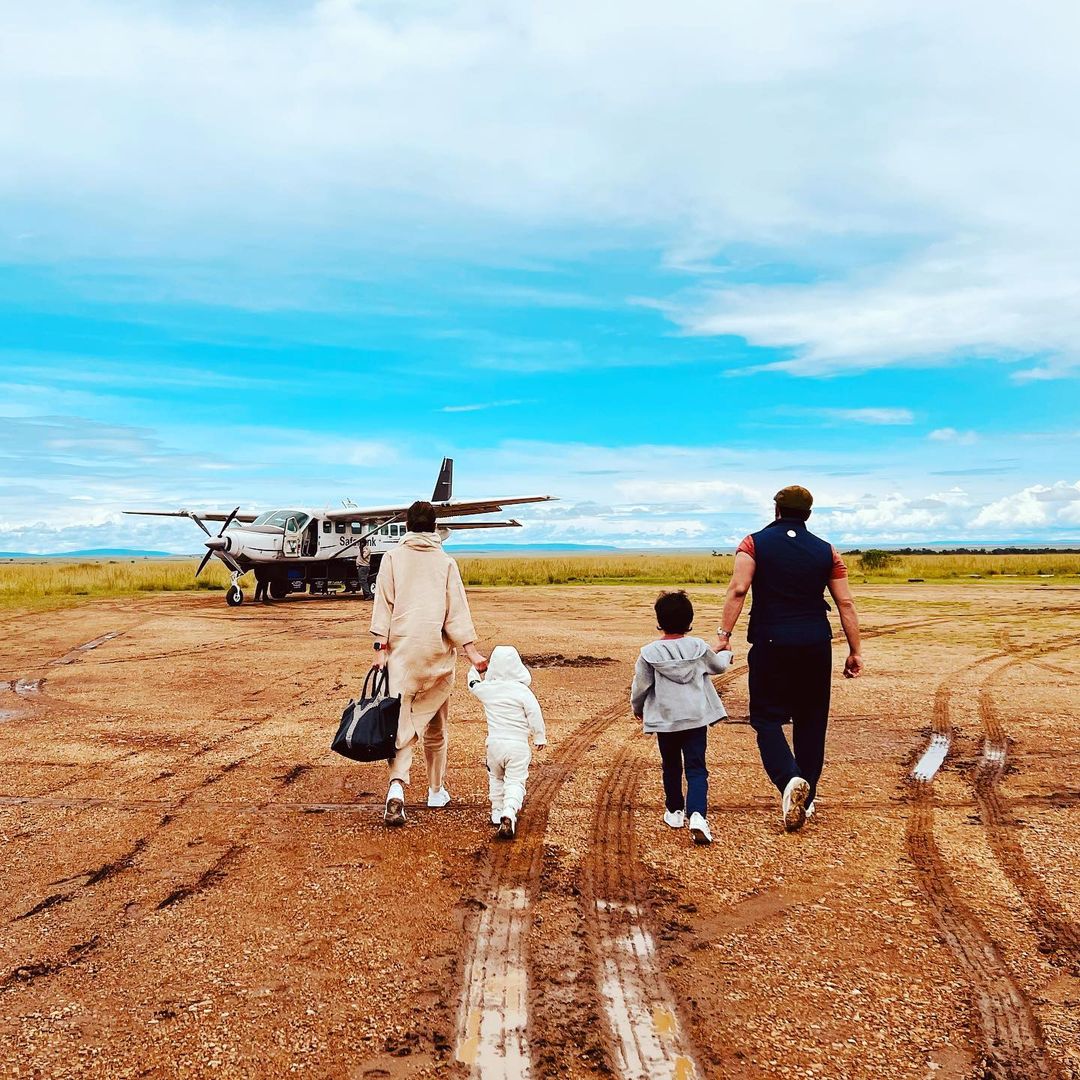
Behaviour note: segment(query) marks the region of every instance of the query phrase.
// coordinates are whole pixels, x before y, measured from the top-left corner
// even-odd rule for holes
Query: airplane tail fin
[[[453,481],[453,458],[444,458],[441,467],[431,500],[432,504],[449,501],[452,497]]]

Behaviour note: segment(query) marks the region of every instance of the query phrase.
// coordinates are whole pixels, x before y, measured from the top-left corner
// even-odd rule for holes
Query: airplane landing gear
[[[233,571],[230,586],[226,593],[226,603],[230,606],[239,606],[243,601],[243,593],[238,583],[239,574]]]

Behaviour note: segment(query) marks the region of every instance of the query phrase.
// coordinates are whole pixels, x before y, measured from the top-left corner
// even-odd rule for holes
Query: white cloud
[[[524,402],[518,398],[513,400],[506,400],[483,403],[443,406],[439,411],[443,413],[455,413],[472,412],[520,405]]]
[[[1042,529],[1048,526],[1080,526],[1080,482],[1072,484],[1062,481],[1049,486],[1035,485],[997,500],[982,508],[972,523],[977,528],[986,527],[996,529]]]
[[[914,416],[910,409],[902,408],[867,407],[867,408],[833,409],[822,410],[824,415],[839,421],[877,426],[888,426],[909,425],[914,422]]]
[[[927,436],[931,441],[951,443],[962,445],[972,445],[978,441],[978,434],[972,430],[961,431],[951,427],[932,430]]]

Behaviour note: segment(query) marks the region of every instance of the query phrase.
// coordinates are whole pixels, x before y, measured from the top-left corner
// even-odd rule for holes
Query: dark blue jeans
[[[755,731],[763,767],[781,793],[792,778],[799,775],[810,784],[810,802],[814,799],[823,766],[830,701],[832,656],[831,643],[827,641],[803,646],[773,644],[769,642],[755,643],[748,654],[750,722]],[[788,742],[782,726],[792,723],[792,746]]]
[[[708,772],[706,765],[707,725],[685,731],[656,733],[661,757],[666,809],[670,811],[686,810],[688,814],[698,813],[707,816]],[[683,783],[684,771],[686,780],[686,794],[684,800]]]

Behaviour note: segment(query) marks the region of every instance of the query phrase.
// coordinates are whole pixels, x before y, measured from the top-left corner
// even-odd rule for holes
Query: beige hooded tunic
[[[449,696],[454,684],[457,648],[475,640],[476,635],[464,587],[456,562],[444,552],[440,538],[435,533],[407,533],[399,546],[384,556],[378,572],[370,629],[372,636],[390,642],[389,665],[392,692],[402,694],[403,706],[397,745],[404,746],[416,732],[413,720],[424,722],[436,713]]]

